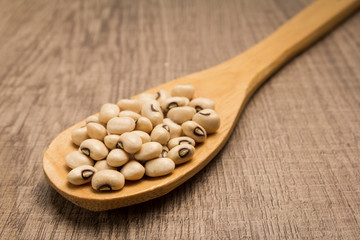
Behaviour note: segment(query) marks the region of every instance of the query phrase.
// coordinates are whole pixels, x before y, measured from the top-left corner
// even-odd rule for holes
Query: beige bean
[[[148,118],[151,122],[153,127],[163,122],[163,114],[159,106],[158,102],[154,101],[149,101],[151,102],[146,102],[144,103],[142,108],[141,113],[142,116]]]
[[[87,128],[88,127],[84,126],[73,130],[72,133],[72,142],[77,145],[79,146],[83,141],[89,138],[88,134],[87,133]]]
[[[66,164],[67,166],[72,169],[83,165],[87,165],[94,166],[94,161],[90,158],[86,156],[79,151],[74,151],[65,156]]]
[[[97,140],[103,141],[105,136],[107,135],[107,131],[105,127],[101,124],[92,122],[87,124],[87,132],[89,137],[95,139],[99,139]]]
[[[119,116],[118,115],[120,111],[119,107],[115,104],[110,103],[106,103],[101,107],[99,115],[99,120],[100,122],[105,124],[111,119],[117,116]]]
[[[119,172],[114,170],[103,170],[95,173],[93,177],[91,182],[93,190],[94,189],[100,191],[104,191],[119,190],[123,188],[125,184],[125,179],[123,175]]]
[[[169,174],[174,171],[175,167],[175,163],[169,158],[158,158],[146,162],[145,167],[145,174],[150,177],[156,177],[163,176]]]
[[[140,100],[135,99],[122,99],[117,102],[117,104],[121,111],[127,110],[132,111],[136,113],[140,113],[142,105]]]
[[[158,124],[152,131],[150,137],[151,137],[151,141],[157,142],[163,145],[167,144],[170,138],[170,129],[168,125],[164,124]]]
[[[216,131],[220,126],[220,118],[218,114],[213,110],[211,109],[205,109],[198,112],[194,115],[192,119],[193,121],[198,123],[199,124],[206,130],[207,134],[215,133]]]
[[[189,101],[189,100],[183,97],[172,97],[165,99],[161,104],[161,109],[165,112],[166,112],[173,108],[178,107],[185,106]]]
[[[68,173],[67,178],[67,179],[71,184],[76,185],[81,185],[87,183],[91,181],[93,176],[97,171],[95,168],[89,165],[83,165],[73,169]]]
[[[196,98],[190,101],[189,106],[190,106],[196,109],[197,112],[204,109],[214,109],[214,105],[215,105],[213,100],[206,98],[199,97],[201,98]]]
[[[156,96],[153,94],[147,93],[143,93],[139,95],[138,98],[138,99],[141,103],[141,105],[143,105],[148,102],[156,100]]]
[[[161,158],[166,158],[168,154],[169,150],[170,149],[166,146],[162,146],[162,151],[158,157]]]
[[[139,119],[141,116],[141,115],[135,112],[127,110],[123,110],[125,111],[121,111],[118,116],[121,117],[130,117],[135,120]]]
[[[172,96],[170,94],[168,91],[164,90],[159,90],[156,94],[156,99],[160,104],[166,99]]]
[[[106,160],[99,160],[101,161],[97,161],[94,166],[95,169],[96,167],[97,171],[108,170],[117,170],[117,168],[115,167],[113,167],[109,165],[108,164]]]
[[[144,143],[141,148],[138,152],[134,154],[134,158],[137,160],[142,161],[147,161],[153,159],[157,157],[161,154],[162,150],[163,149],[161,144],[157,142],[146,142],[148,143]]]
[[[122,149],[131,154],[135,153],[141,149],[142,144],[142,140],[140,136],[135,133],[131,132],[126,132],[121,135],[118,142],[117,147],[118,148]]]
[[[95,160],[101,160],[105,158],[108,154],[108,150],[104,144],[104,143],[96,139],[87,139],[81,143],[80,148],[81,152],[87,156]]]
[[[187,136],[192,138],[196,141],[194,142],[204,142],[207,136],[207,134],[205,130],[202,126],[197,123],[193,121],[188,121],[184,123],[183,122],[182,127],[183,133]]]
[[[192,99],[194,94],[195,90],[194,86],[190,85],[177,85],[173,87],[171,93],[172,96],[176,96],[185,97],[189,99]]]
[[[122,167],[120,172],[123,174],[126,180],[139,180],[144,177],[145,172],[145,168],[138,162],[134,160],[131,160]]]
[[[104,140],[105,146],[111,150],[111,149],[115,149],[120,137],[121,136],[117,135],[111,134],[113,135],[109,135],[105,136]]]
[[[182,129],[180,125],[174,122],[169,118],[165,118],[163,121],[163,123],[169,126],[170,130],[170,139],[180,137],[182,134]]]
[[[181,137],[170,139],[167,145],[169,148],[170,149],[174,148],[176,146],[184,144],[189,144],[193,146],[195,146],[195,140],[190,137],[183,136]]]
[[[128,153],[121,149],[114,149],[112,150],[111,150],[106,158],[107,164],[110,166],[115,167],[119,167],[125,164],[129,161],[130,157],[130,156]]]
[[[182,107],[177,107],[170,109],[168,113],[167,112],[167,117],[171,119],[174,122],[178,124],[181,124],[189,120],[191,120],[196,111],[194,108],[188,106],[184,106]]]
[[[129,132],[135,129],[135,120],[129,117],[115,117],[111,119],[110,119],[107,124],[107,130],[112,134],[122,134],[125,132]]]
[[[86,122],[87,124],[92,122],[96,123],[100,123],[99,118],[99,117],[95,115],[92,115],[86,118]]]
[[[142,140],[142,142],[143,144],[151,141],[151,138],[149,134],[143,131],[137,130],[133,131],[132,132],[132,133],[137,134]]]
[[[176,146],[169,151],[167,155],[167,157],[173,160],[176,165],[184,163],[192,159],[193,156],[195,152],[195,148],[192,145],[188,144],[183,144]]]
[[[140,117],[135,121],[136,125],[135,129],[138,130],[143,131],[147,133],[150,133],[152,131],[153,127],[152,123],[151,122],[148,118],[144,117]]]

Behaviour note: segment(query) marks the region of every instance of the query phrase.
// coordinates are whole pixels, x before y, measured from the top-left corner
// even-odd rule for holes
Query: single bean
[[[151,133],[150,138],[151,136],[151,141],[159,142],[160,144],[165,145],[169,141],[170,137],[170,129],[168,125],[164,124],[160,124],[156,126]]]
[[[90,158],[86,156],[79,151],[74,151],[65,156],[66,164],[67,166],[72,169],[83,165],[87,165],[94,166],[94,161]]]
[[[163,123],[169,126],[170,130],[170,139],[180,137],[182,134],[182,129],[180,125],[174,122],[169,118],[165,118],[163,121]]]
[[[174,122],[178,124],[181,124],[187,121],[192,119],[193,115],[197,112],[196,111],[193,107],[186,106],[182,106],[184,107],[177,107],[170,109],[168,113],[167,112],[167,117],[171,119]]]
[[[146,102],[144,103],[142,108],[141,113],[142,116],[148,118],[151,122],[153,127],[163,122],[163,114],[159,106],[158,102],[153,100],[154,101]]]
[[[117,168],[115,167],[113,167],[109,165],[108,164],[106,160],[99,160],[101,161],[97,161],[94,166],[95,169],[96,167],[97,171],[108,170],[117,170]]]
[[[92,122],[96,123],[100,123],[99,118],[99,117],[95,115],[92,115],[86,118],[86,122],[87,124]]]
[[[205,109],[198,112],[194,115],[192,119],[193,121],[198,123],[199,124],[206,130],[207,134],[210,134],[216,132],[216,131],[220,126],[220,118],[219,116],[214,110],[210,109]]]
[[[189,101],[189,100],[183,97],[172,97],[165,99],[161,104],[161,109],[165,112],[166,112],[173,108],[177,107],[186,106]]]
[[[141,116],[141,115],[135,112],[127,110],[123,110],[125,111],[121,111],[118,116],[121,117],[130,117],[135,120],[139,119]]]
[[[99,115],[99,120],[100,122],[105,124],[111,119],[115,117],[119,114],[120,109],[119,108],[116,104],[108,103],[106,103],[101,107]]]
[[[121,149],[114,149],[112,150],[111,150],[106,158],[107,164],[110,166],[115,167],[119,167],[125,164],[129,161],[130,157],[130,156],[128,153]]]
[[[143,93],[138,96],[138,100],[142,103],[140,104],[143,105],[146,103],[151,101],[156,100],[156,96],[153,94],[147,93]]]
[[[160,104],[166,99],[172,96],[170,94],[168,91],[164,90],[159,90],[156,94],[156,99]]]
[[[170,149],[174,148],[176,146],[184,144],[189,144],[193,146],[195,146],[195,140],[190,137],[183,136],[181,137],[170,139],[167,145],[169,148]]]
[[[73,130],[72,133],[72,142],[77,145],[79,146],[83,141],[89,138],[88,134],[87,133],[87,128],[88,127],[84,126]]]
[[[140,113],[142,105],[140,100],[135,99],[121,99],[123,100],[119,100],[117,104],[121,111],[127,110],[132,111],[136,113]]]
[[[207,134],[205,130],[202,126],[197,123],[193,121],[188,121],[184,123],[183,122],[182,127],[183,133],[187,136],[192,138],[196,141],[194,142],[204,142],[207,136]]]
[[[138,162],[134,160],[131,160],[122,167],[120,172],[123,174],[126,180],[139,180],[142,178],[143,178],[145,172],[145,168]]]
[[[114,170],[103,170],[95,173],[93,177],[91,182],[92,186],[92,188],[99,191],[103,191],[118,190],[122,189],[125,183],[125,179],[123,175],[119,172]]]
[[[105,136],[104,140],[105,146],[111,150],[111,149],[115,149],[120,137],[121,136],[117,135],[111,134],[113,135],[109,135]]]
[[[87,132],[89,137],[95,139],[99,139],[97,140],[103,141],[105,136],[107,135],[107,131],[105,127],[101,124],[92,122],[87,124]]]
[[[153,159],[157,157],[161,154],[162,150],[163,149],[161,144],[157,142],[146,142],[148,143],[144,143],[141,148],[138,152],[134,154],[134,158],[137,160],[142,161],[147,161]]]
[[[157,158],[146,162],[145,167],[145,174],[150,177],[157,177],[166,175],[174,171],[175,167],[175,163],[169,158]]]
[[[185,97],[189,99],[192,99],[194,94],[195,90],[194,86],[190,85],[177,85],[173,87],[171,93],[172,96],[176,96]]]
[[[133,132],[132,130],[132,133],[137,134],[142,140],[142,142],[143,144],[151,141],[151,138],[149,134],[143,131],[138,130],[134,130]]]
[[[214,109],[214,105],[215,105],[213,100],[206,98],[199,97],[201,98],[196,98],[190,101],[189,106],[190,106],[196,109],[197,112],[204,109]]]
[[[135,122],[136,125],[135,130],[139,130],[143,131],[147,133],[150,133],[152,131],[153,127],[152,123],[151,122],[148,118],[144,117],[139,117]]]
[[[108,131],[112,134],[121,134],[125,132],[129,132],[135,129],[135,120],[129,117],[114,117],[108,121],[107,128]]]
[[[132,132],[126,132],[121,135],[117,144],[117,148],[118,148],[122,149],[131,154],[135,153],[141,149],[142,144],[142,140],[140,136]]]
[[[81,152],[87,156],[95,160],[101,160],[105,158],[108,154],[108,150],[104,144],[104,143],[96,139],[87,139],[81,143],[80,148]]]
[[[76,185],[81,185],[90,182],[93,176],[97,171],[94,167],[87,165],[83,165],[73,169],[68,173],[67,178],[70,183]]]
[[[195,152],[195,148],[192,145],[188,144],[182,144],[173,148],[168,152],[167,157],[173,160],[176,165],[181,164],[190,160],[191,160]]]

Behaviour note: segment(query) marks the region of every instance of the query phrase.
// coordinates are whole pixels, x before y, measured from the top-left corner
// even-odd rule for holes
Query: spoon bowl
[[[225,144],[236,125],[237,121],[247,102],[257,88],[270,76],[294,56],[305,49],[356,10],[360,5],[360,0],[321,0],[315,2],[290,20],[267,38],[244,53],[216,66],[209,69],[174,80],[145,91],[154,94],[159,90],[164,89],[170,91],[173,86],[180,84],[191,84],[196,88],[195,97],[206,97],[215,101],[215,109],[221,119],[221,125],[215,134],[209,135],[204,143],[196,145],[196,150],[192,160],[184,164],[178,165],[172,173],[163,177],[153,178],[146,177],[139,181],[126,181],[125,187],[119,191],[105,192],[94,191],[89,184],[78,186],[70,185],[66,177],[70,169],[65,165],[65,155],[79,148],[71,142],[71,130],[85,125],[85,119],[62,132],[53,140],[44,154],[43,161],[43,170],[46,177],[51,186],[67,199],[79,206],[94,211],[102,211],[132,205],[162,196],[183,183],[197,173],[210,162]]]

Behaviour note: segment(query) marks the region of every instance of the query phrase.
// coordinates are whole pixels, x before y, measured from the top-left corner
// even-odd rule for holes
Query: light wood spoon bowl
[[[66,176],[69,171],[65,164],[65,156],[78,148],[71,142],[71,133],[73,129],[84,125],[85,121],[80,122],[64,131],[54,139],[44,154],[43,163],[43,168],[45,175],[51,186],[67,199],[79,206],[94,211],[100,211],[132,205],[159,197],[169,192],[193,176],[209,163],[222,148],[230,136],[245,105],[256,89],[271,75],[293,57],[329,31],[353,12],[360,6],[360,0],[318,0],[290,20],[267,38],[244,53],[216,66],[209,69],[174,80],[148,90],[145,92],[154,93],[161,89],[169,90],[176,84],[192,84],[196,89],[196,95],[213,99],[216,104],[216,110],[221,118],[221,125],[217,133],[210,135],[204,144],[197,145],[195,155],[191,161],[176,167],[172,174],[157,178],[147,178],[134,182],[127,181],[124,188],[120,191],[106,192],[98,192],[93,190],[89,184],[81,186],[74,186],[68,183]]]

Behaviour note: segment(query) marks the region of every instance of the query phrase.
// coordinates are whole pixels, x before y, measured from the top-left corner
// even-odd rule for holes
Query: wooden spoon
[[[192,84],[196,89],[196,95],[213,99],[216,103],[216,110],[221,118],[221,126],[217,133],[210,136],[205,143],[197,146],[195,155],[190,162],[176,167],[175,171],[170,175],[158,178],[145,178],[141,181],[133,182],[127,181],[125,186],[121,191],[105,192],[96,192],[89,185],[79,186],[74,186],[68,183],[66,177],[69,170],[65,164],[65,156],[78,148],[71,141],[71,133],[73,129],[84,125],[85,121],[80,122],[64,131],[53,140],[44,155],[43,162],[43,170],[48,181],[60,194],[77,205],[93,211],[100,211],[122,207],[139,203],[161,196],[169,192],[190,178],[203,168],[221,149],[229,138],[246,103],[258,87],[270,76],[290,59],[313,43],[352,13],[360,6],[360,0],[318,0],[290,20],[267,38],[244,53],[216,66],[209,69],[174,80],[148,90],[145,92],[154,93],[161,89],[169,90],[176,84]]]

